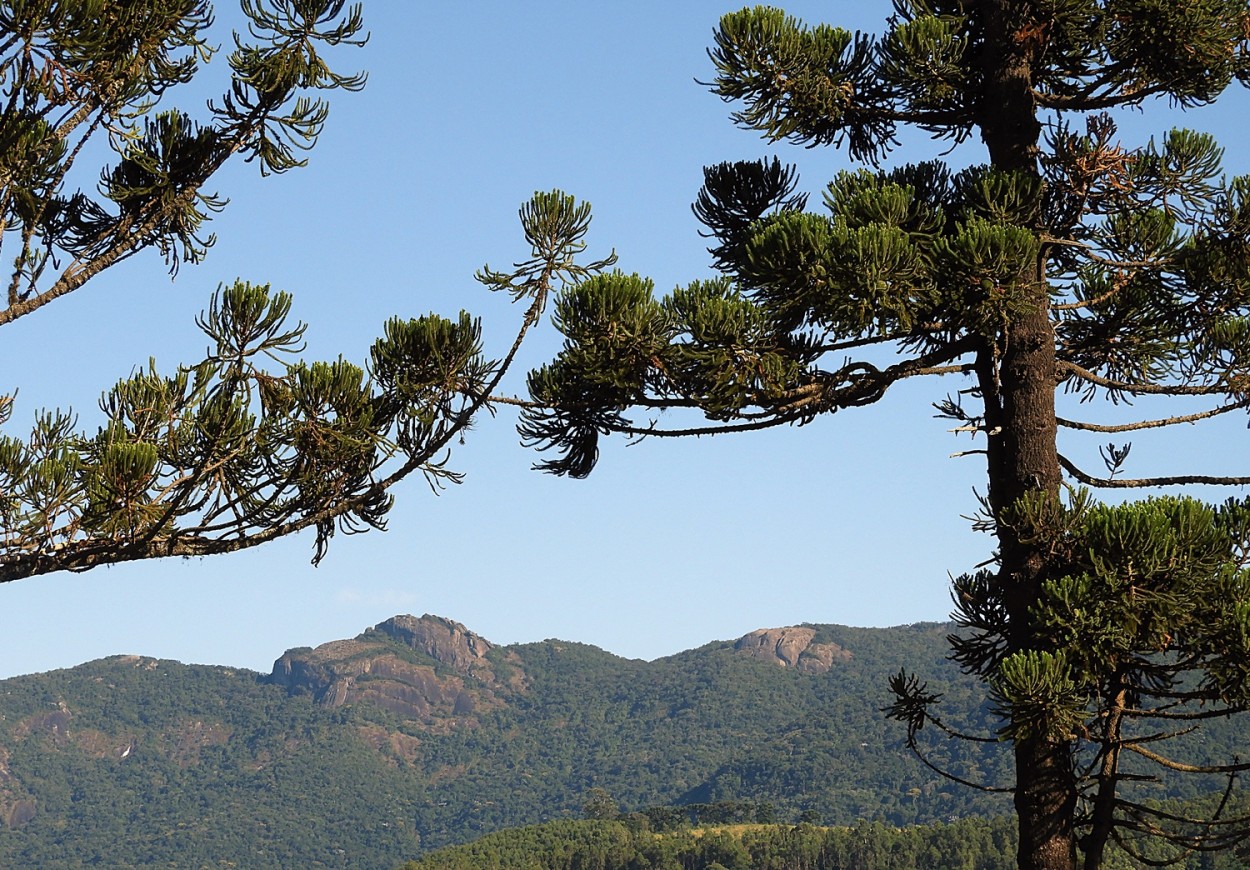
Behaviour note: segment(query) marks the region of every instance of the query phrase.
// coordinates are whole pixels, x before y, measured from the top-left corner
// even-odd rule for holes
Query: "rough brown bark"
[[[1061,480],[1056,441],[1054,332],[1044,271],[1040,261],[1021,277],[1022,311],[1005,326],[999,347],[987,346],[980,355],[978,370],[987,404],[989,500],[996,519],[1001,563],[998,578],[1003,588],[1010,622],[1009,643],[1015,651],[1033,647],[1029,608],[1036,601],[1047,571],[1047,554],[1035,540],[1021,537],[1007,518],[1007,511],[1028,494],[1058,499]],[[980,7],[985,36],[979,66],[984,80],[977,121],[993,165],[1002,169],[1036,174],[1040,125],[1031,89],[1036,27],[1033,4],[1027,0],[982,0]],[[1077,858],[1074,824],[1077,796],[1070,742],[1038,738],[1019,741],[1015,748],[1016,776],[1015,804],[1019,828],[1018,865],[1023,870],[1076,870]]]
[[[1069,743],[1034,740],[1019,742],[1015,749],[1016,771],[1016,788],[1014,799],[1018,820],[1019,841],[1017,857],[1018,866],[1024,870],[1074,870],[1077,866],[1076,844],[1073,824],[1077,797]]]

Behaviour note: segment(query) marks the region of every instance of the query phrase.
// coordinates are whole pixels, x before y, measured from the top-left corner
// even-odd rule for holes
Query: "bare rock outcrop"
[[[465,674],[476,675],[491,669],[485,655],[494,647],[491,643],[459,623],[448,619],[427,614],[419,618],[408,616],[396,616],[376,626],[377,630]]]
[[[36,815],[36,803],[33,797],[27,793],[19,780],[9,770],[10,752],[0,745],[0,825],[8,829],[15,829],[33,820]]]
[[[491,666],[485,655],[493,645],[458,623],[429,615],[420,618],[401,616],[388,620],[353,640],[334,641],[312,649],[290,650],[276,661],[269,679],[293,694],[311,694],[320,704],[331,707],[363,702],[384,708],[407,720],[418,722],[431,729],[444,729],[470,724],[478,711],[501,705]],[[397,641],[434,661],[433,665],[411,660],[393,645]]]
[[[774,662],[783,667],[792,667],[803,673],[818,674],[828,671],[837,663],[848,661],[852,658],[851,652],[835,644],[814,642],[815,630],[807,627],[786,627],[756,630],[739,639],[734,645],[735,651],[755,658]]]

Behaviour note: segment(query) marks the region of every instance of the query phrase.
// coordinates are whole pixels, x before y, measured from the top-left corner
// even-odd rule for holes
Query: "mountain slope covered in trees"
[[[126,656],[0,682],[0,866],[200,866],[226,860],[250,867],[393,867],[428,850],[505,828],[580,816],[590,789],[606,790],[624,813],[664,805],[742,801],[768,805],[779,822],[807,817],[838,825],[870,818],[897,825],[1007,812],[1006,799],[954,786],[917,763],[903,747],[903,734],[878,712],[887,700],[887,678],[905,662],[927,661],[942,676],[950,723],[984,733],[992,720],[974,701],[973,685],[944,660],[946,626],[932,623],[881,630],[822,625],[756,632],[652,662],[623,659],[592,646],[558,640],[498,647],[453,621],[396,616],[354,639],[288,651],[268,674]],[[968,777],[1000,785],[1008,775],[1004,758],[992,751],[973,757],[968,744],[937,745],[934,758]],[[1205,735],[1214,752],[1232,745],[1237,735],[1216,729]]]

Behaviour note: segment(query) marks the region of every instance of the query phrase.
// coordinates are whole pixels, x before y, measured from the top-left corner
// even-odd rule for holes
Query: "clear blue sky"
[[[976,457],[948,458],[971,443],[948,434],[928,404],[963,385],[951,381],[904,384],[876,406],[846,411],[807,427],[729,438],[608,445],[599,468],[587,482],[551,478],[528,470],[536,456],[519,446],[510,413],[482,421],[451,461],[469,480],[436,498],[419,479],[401,486],[388,533],[337,538],[320,568],[309,566],[312,541],[307,535],[229,557],[125,565],[0,585],[0,676],[64,667],[109,654],[129,653],[266,670],[286,648],[348,637],[397,613],[442,614],[501,644],[554,637],[591,643],[624,656],[652,658],[760,628],[814,621],[881,626],[947,617],[947,578],[988,557],[992,541],[967,528],[985,474]],[[709,275],[709,258],[690,209],[704,164],[776,154],[801,166],[803,189],[818,191],[848,161],[840,152],[770,145],[730,125],[727,107],[694,81],[712,76],[705,50],[719,15],[737,6],[713,2],[489,2],[456,4],[373,2],[364,9],[372,40],[363,50],[336,54],[338,65],[371,73],[364,93],[335,95],[328,127],[307,168],[262,181],[253,166],[235,165],[212,184],[232,202],[212,227],[220,239],[205,263],[169,280],[157,255],[141,256],[71,297],[4,329],[0,341],[0,388],[21,387],[11,433],[26,430],[37,408],[72,405],[93,426],[99,392],[153,355],[164,370],[198,359],[206,343],[192,322],[218,283],[240,277],[294,292],[296,315],[309,323],[309,357],[362,360],[386,317],[468,309],[482,316],[489,346],[499,351],[510,339],[518,314],[472,281],[473,270],[525,257],[515,210],[534,190],[558,187],[594,204],[590,254],[617,249],[621,268],[651,276],[661,290]],[[1245,421],[1141,441],[1132,458],[1136,475],[1184,469],[1244,473]],[[1230,149],[1229,169],[1244,173],[1247,100],[1239,93],[1183,122],[1216,133]],[[848,4],[803,0],[784,7],[799,18],[875,30],[891,9],[886,0]],[[1164,103],[1123,122],[1127,144],[1182,123]],[[558,343],[549,326],[530,341],[525,363],[549,359]],[[927,159],[941,149],[911,136],[897,160]],[[225,2],[217,9],[223,44],[238,12]],[[1071,451],[1097,466],[1096,440]],[[981,159],[975,142],[951,159]]]

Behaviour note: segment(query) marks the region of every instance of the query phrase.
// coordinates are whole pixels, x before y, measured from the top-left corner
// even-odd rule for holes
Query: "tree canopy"
[[[694,281],[657,299],[649,279],[620,271],[599,275],[559,295],[553,319],[566,339],[556,359],[531,373],[521,436],[546,454],[539,468],[578,478],[593,471],[601,437],[711,435],[806,423],[819,416],[874,403],[905,378],[945,378],[959,383],[933,406],[979,443],[964,455],[984,456],[987,484],[975,525],[997,539],[990,567],[956,580],[957,661],[982,678],[1003,719],[998,738],[1014,745],[1021,868],[1064,868],[1101,865],[1106,844],[1138,833],[1172,838],[1182,849],[1229,845],[1230,819],[1168,819],[1125,795],[1126,788],[1150,775],[1122,765],[1125,752],[1156,762],[1162,770],[1236,774],[1238,763],[1182,763],[1145,746],[1204,717],[1241,711],[1250,697],[1240,666],[1249,654],[1246,500],[1214,508],[1181,497],[1115,507],[1095,506],[1084,489],[1250,483],[1242,474],[1124,476],[1129,444],[1104,446],[1105,476],[1076,465],[1059,448],[1082,433],[1116,435],[1205,420],[1250,408],[1250,179],[1225,177],[1219,144],[1204,133],[1175,129],[1139,145],[1120,142],[1113,112],[1165,100],[1183,108],[1208,104],[1233,84],[1250,84],[1250,5],[1238,0],[898,0],[880,35],[804,23],[771,6],[724,15],[713,38],[711,91],[733,106],[732,120],[772,141],[843,148],[863,168],[837,173],[811,209],[794,171],[775,159],[710,165],[693,208],[707,230],[716,278]],[[987,156],[978,166],[888,162],[906,125],[953,143],[982,142]],[[1067,417],[1067,406],[1129,405],[1141,396],[1173,401],[1170,412],[1111,424]],[[907,722],[913,739],[925,724],[940,724],[922,682],[903,673],[892,713]]]
[[[117,382],[100,400],[103,424],[83,432],[71,411],[39,412],[28,436],[0,436],[0,581],[138,559],[225,553],[313,528],[316,562],[337,530],[353,532],[384,525],[394,484],[418,471],[435,487],[460,479],[448,465],[448,450],[487,402],[555,286],[585,278],[612,262],[578,263],[590,217],[589,207],[557,191],[536,195],[519,213],[530,256],[507,271],[484,269],[476,277],[489,289],[507,292],[526,307],[511,350],[497,361],[483,355],[480,323],[468,314],[390,319],[365,363],[303,361],[305,325],[291,320],[292,296],[244,279],[223,284],[197,322],[210,341],[206,358],[163,374],[154,362]],[[148,0],[129,4],[25,0],[0,4],[0,179],[1,251],[11,264],[0,327],[32,315],[145,249],[160,252],[171,272],[203,259],[214,240],[204,226],[227,202],[206,185],[230,159],[255,163],[263,176],[301,167],[327,121],[328,107],[318,92],[361,89],[365,74],[335,72],[328,59],[336,47],[364,45],[362,11],[339,0],[241,0],[247,27],[227,57],[230,85],[199,120],[170,104],[216,54],[204,34],[214,15],[208,0]],[[13,415],[15,383],[0,398],[0,423]]]

